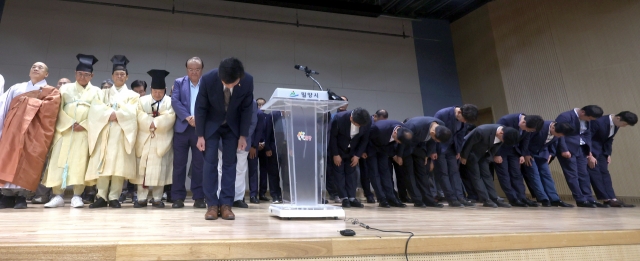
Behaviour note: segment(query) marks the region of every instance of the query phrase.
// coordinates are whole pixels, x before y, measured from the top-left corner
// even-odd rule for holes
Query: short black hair
[[[452,134],[451,130],[444,126],[443,126],[440,125],[435,128],[435,137],[439,142],[444,143],[448,143],[451,138]]]
[[[544,124],[544,121],[542,117],[538,115],[525,115],[524,119],[526,123],[526,127],[535,129],[536,132],[541,130]]]
[[[266,104],[266,100],[263,98],[257,98],[256,101],[257,103],[260,99],[261,100],[265,101]]]
[[[411,138],[408,138],[407,135],[411,136],[412,138],[413,134],[413,133],[409,128],[405,127],[401,127],[397,129],[397,138],[400,142],[402,144],[410,144],[411,140]]]
[[[141,80],[134,80],[136,81],[132,82],[131,87],[132,89],[138,87],[142,86],[143,87],[144,87],[145,92],[147,89],[147,83],[145,81]]]
[[[555,132],[561,134],[565,135],[569,135],[574,132],[574,128],[571,125],[571,124],[564,122],[561,123],[555,122],[554,126]]]
[[[218,74],[220,78],[223,82],[228,84],[234,82],[239,79],[242,79],[245,75],[244,68],[242,62],[236,58],[233,57],[222,60],[218,68]]]
[[[188,63],[192,61],[193,61],[197,62],[201,64],[201,69],[205,68],[204,67],[204,64],[202,60],[200,59],[202,58],[196,57],[191,57],[193,58],[189,58],[185,63],[185,67],[188,67]]]
[[[466,104],[461,107],[460,107],[462,114],[463,118],[467,121],[471,122],[475,122],[477,120],[478,114],[478,107],[472,104]]]
[[[603,109],[597,105],[588,105],[581,108],[585,113],[586,116],[591,117],[598,118],[602,116],[603,114]]]
[[[511,127],[503,127],[503,146],[513,146],[517,144],[519,140],[519,131]]]
[[[351,112],[351,116],[356,124],[363,126],[369,125],[371,121],[371,117],[368,111],[360,107],[358,107]]]
[[[623,111],[619,113],[616,116],[620,117],[620,120],[625,122],[631,126],[633,126],[638,122],[638,118],[636,114],[629,111]]]
[[[378,119],[388,119],[389,115],[387,111],[383,109],[380,109],[376,111],[375,114],[376,115],[378,116]]]

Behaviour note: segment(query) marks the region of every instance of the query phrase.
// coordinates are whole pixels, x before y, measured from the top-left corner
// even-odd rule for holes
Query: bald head
[[[62,85],[72,82],[67,78],[62,78],[58,81],[56,89],[57,88],[59,89]]]
[[[43,80],[47,77],[48,77],[48,69],[47,65],[41,62],[37,62],[32,65],[29,75],[30,78],[32,83],[34,84]]]

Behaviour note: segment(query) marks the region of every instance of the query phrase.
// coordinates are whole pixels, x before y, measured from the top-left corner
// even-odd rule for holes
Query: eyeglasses
[[[115,77],[122,78],[123,78],[127,76],[126,73],[115,73],[113,74]]]
[[[89,78],[93,76],[93,74],[92,73],[82,72],[76,72],[76,76],[80,78]]]
[[[202,69],[190,69],[189,67],[188,72],[191,73],[197,72],[198,73],[202,71]]]

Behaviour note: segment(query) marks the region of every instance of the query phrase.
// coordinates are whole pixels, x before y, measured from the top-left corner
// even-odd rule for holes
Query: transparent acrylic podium
[[[280,175],[282,183],[283,204],[270,204],[269,213],[282,218],[309,218],[332,217],[344,217],[345,213],[341,207],[323,204],[325,184],[325,178],[327,157],[328,131],[329,123],[328,112],[346,104],[347,101],[329,100],[327,91],[318,91],[277,88],[269,101],[261,109],[267,111],[273,111],[273,119],[276,148],[276,153],[280,166]]]

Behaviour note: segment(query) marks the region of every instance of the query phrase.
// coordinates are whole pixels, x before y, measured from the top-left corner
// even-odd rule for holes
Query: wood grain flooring
[[[237,219],[233,221],[220,220],[204,221],[205,209],[193,209],[188,201],[184,209],[134,209],[131,204],[124,204],[122,209],[74,209],[67,207],[46,210],[40,205],[30,205],[27,210],[0,209],[0,260],[62,259],[67,260],[188,260],[207,259],[312,257],[403,253],[407,236],[397,233],[385,233],[365,229],[342,220],[325,219],[283,220],[267,215],[268,204],[250,205],[249,209],[233,208]],[[414,207],[382,209],[367,203],[365,209],[346,209],[347,218],[354,218],[372,227],[387,230],[412,231],[415,235],[409,245],[409,253],[455,252],[602,245],[640,244],[640,209],[527,208],[491,209],[479,207],[469,208],[418,209]],[[338,231],[346,228],[353,229],[358,234],[354,237],[341,237]]]

